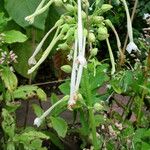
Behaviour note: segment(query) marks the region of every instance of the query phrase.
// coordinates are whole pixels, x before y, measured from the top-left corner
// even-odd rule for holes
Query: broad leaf
[[[33,109],[35,114],[36,114],[36,116],[40,117],[44,112],[42,108],[38,105],[36,104],[32,104]]]
[[[13,72],[11,71],[9,67],[3,67],[1,73],[1,77],[4,82],[4,83],[6,87],[10,92],[14,91],[17,87],[17,82],[18,84],[17,78]]]
[[[14,119],[5,108],[4,110],[3,108],[2,112],[3,122],[2,123],[2,127],[5,133],[6,134],[11,138],[14,136],[15,132],[15,124]]]
[[[19,31],[13,30],[8,31],[2,32],[5,34],[4,38],[4,42],[9,44],[17,42],[25,42],[27,40],[27,36],[23,34]]]
[[[59,117],[50,117],[53,129],[54,128],[55,129],[59,136],[64,138],[66,135],[68,126],[67,125],[67,124],[64,119],[63,119]]]

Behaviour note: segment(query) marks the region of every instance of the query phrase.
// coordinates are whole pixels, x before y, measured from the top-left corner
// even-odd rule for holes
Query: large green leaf
[[[13,72],[11,71],[9,67],[3,67],[1,73],[1,77],[4,82],[5,85],[7,89],[11,92],[17,88],[17,82],[18,84],[17,78]]]
[[[47,99],[46,93],[41,89],[36,86],[30,85],[24,85],[26,86],[22,86],[18,87],[15,91],[12,91],[14,92],[10,94],[9,92],[6,92],[5,96],[8,102],[9,101],[11,100],[11,94],[13,94],[13,98],[16,99],[21,99],[26,100],[28,99],[36,96],[37,98],[43,101],[46,101]],[[1,96],[0,99],[2,98]],[[40,94],[39,92],[40,90]]]
[[[59,136],[64,138],[67,132],[67,128],[68,128],[67,124],[65,120],[59,117],[51,117],[52,128],[53,127],[55,129]]]
[[[4,0],[5,4],[5,7],[10,17],[18,24],[23,27],[25,27],[29,26],[29,23],[25,21],[25,17],[32,14],[35,10],[39,4],[41,0]],[[33,25],[34,26],[40,29],[44,29],[45,22],[48,12],[47,10],[45,13],[44,11],[44,13],[40,15],[35,18],[35,21]]]
[[[8,31],[2,32],[5,34],[4,38],[4,42],[9,44],[17,42],[25,42],[27,40],[27,36],[23,34],[19,31],[13,30]]]

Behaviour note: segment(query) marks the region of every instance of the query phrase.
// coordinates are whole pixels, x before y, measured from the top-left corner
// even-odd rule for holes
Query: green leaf
[[[33,109],[35,114],[36,114],[36,116],[40,117],[44,112],[42,108],[38,105],[36,104],[32,104]]]
[[[31,97],[37,96],[40,100],[45,101],[47,99],[46,96],[45,92],[41,89],[36,86],[30,85],[24,85],[26,86],[21,86],[19,87],[12,93],[14,97],[14,99],[20,99],[27,100],[29,98],[33,98]],[[8,101],[10,100],[11,96],[9,92],[6,92],[6,97]],[[42,92],[42,95],[39,94],[41,94]],[[40,90],[40,93],[39,92]]]
[[[26,86],[21,86],[16,89],[13,94],[14,94],[14,98],[17,99],[24,99],[25,100],[31,97],[36,96],[41,100],[44,101],[46,101],[47,97],[46,99],[46,95],[44,91],[36,86],[30,85],[24,85]],[[39,92],[40,90],[40,94]],[[41,94],[42,92],[42,96]]]
[[[41,1],[42,0],[4,0],[5,8],[7,11],[10,17],[18,24],[23,27],[26,27],[30,25],[24,18],[29,15],[30,15],[34,12]],[[43,30],[45,26],[43,25],[45,25],[45,21],[48,13],[48,11],[44,12],[44,13],[40,15],[35,18],[35,23],[34,21],[33,26]]]
[[[52,105],[56,103],[59,99],[55,93],[52,93],[50,99]]]
[[[61,84],[59,87],[60,91],[65,95],[69,95],[70,93],[70,81],[66,81],[66,82]]]
[[[66,121],[63,119],[59,117],[50,117],[52,125],[52,126],[56,131],[59,136],[64,138],[66,135],[68,126],[67,125]]]
[[[150,144],[146,143],[147,142],[142,142],[142,146],[141,150],[150,150]]]
[[[17,42],[25,42],[27,40],[27,36],[23,34],[19,31],[13,30],[8,31],[2,32],[5,34],[4,38],[4,42],[10,44]]]
[[[50,137],[50,139],[54,145],[55,144],[60,150],[64,150],[64,146],[61,141],[58,137],[59,136],[55,136],[57,135],[49,131],[47,132],[46,130],[45,134]]]
[[[6,135],[7,134],[10,138],[14,138],[13,137],[15,133],[15,124],[14,119],[9,113],[6,109],[2,109],[2,116],[3,118],[2,127]]]
[[[16,134],[14,138],[14,141],[18,141],[22,143],[30,142],[31,141],[37,139],[49,139],[49,137],[45,134],[41,132],[37,131],[27,131],[29,132],[25,132],[21,134]]]
[[[38,98],[42,101],[46,101],[47,99],[46,93],[40,88],[39,87],[36,91]]]
[[[1,12],[0,15],[0,32],[2,32],[6,26],[8,21],[10,21],[8,20],[10,19],[5,17],[3,12]]]
[[[1,71],[1,77],[4,82],[4,83],[6,87],[10,92],[14,91],[17,87],[17,83],[18,84],[17,78],[13,72],[11,71],[9,67],[3,67]]]

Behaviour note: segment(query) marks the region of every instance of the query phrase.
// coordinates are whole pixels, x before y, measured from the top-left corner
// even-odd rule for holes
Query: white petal
[[[136,52],[137,50],[138,52],[138,48],[134,42],[130,42],[127,46],[126,49],[130,55],[131,51],[132,53],[132,50]]]
[[[40,118],[36,118],[34,121],[34,126],[35,124],[38,128],[41,124],[42,122],[42,119]]]
[[[27,21],[31,24],[33,24],[34,20],[34,17],[32,15],[30,16],[25,17],[26,22]]]
[[[34,57],[30,57],[28,61],[28,64],[31,65],[35,65],[36,63],[36,61]]]

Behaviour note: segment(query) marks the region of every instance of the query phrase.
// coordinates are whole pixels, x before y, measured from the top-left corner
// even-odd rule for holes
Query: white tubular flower
[[[138,48],[134,42],[130,42],[127,46],[126,49],[130,55],[131,51],[132,53],[132,50],[136,52],[137,50],[138,52]]]
[[[35,124],[38,128],[41,124],[42,122],[42,119],[40,118],[35,118],[34,122],[34,126]]]
[[[69,98],[69,96],[67,95],[65,96],[60,100],[58,101],[54,104],[47,110],[39,117],[35,118],[34,122],[34,126],[35,124],[38,128],[40,126],[45,117],[47,117],[56,106],[57,108],[57,104],[58,105],[61,103],[66,101],[67,102]]]
[[[126,50],[130,53],[133,51],[131,50],[137,51],[138,49],[133,40],[133,33],[132,24],[130,16],[128,7],[126,1],[127,0],[122,0],[123,4],[124,5],[127,17],[127,25],[128,33],[130,41],[130,42],[127,46]]]

